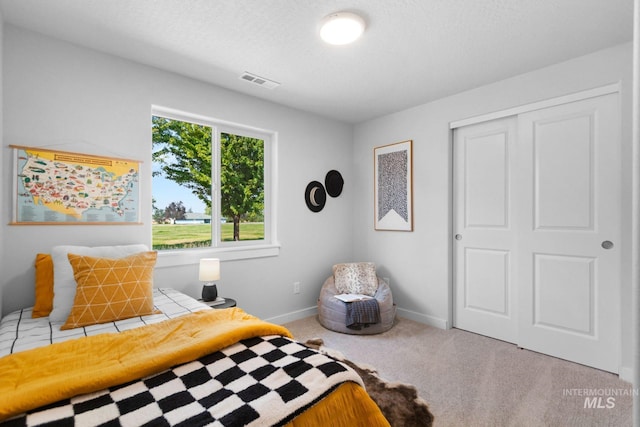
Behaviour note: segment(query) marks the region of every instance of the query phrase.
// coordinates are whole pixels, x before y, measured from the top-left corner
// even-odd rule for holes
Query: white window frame
[[[277,132],[181,111],[161,106],[152,106],[151,116],[159,116],[174,120],[189,122],[212,128],[212,151],[215,160],[212,164],[212,200],[216,200],[215,206],[216,212],[212,212],[212,247],[206,247],[158,251],[157,267],[164,267],[184,265],[198,263],[200,258],[215,257],[223,260],[237,260],[275,256],[279,255],[280,246],[277,239],[277,219],[276,215],[277,185]],[[264,240],[231,242],[223,242],[220,238],[220,222],[221,214],[220,199],[220,133],[229,133],[261,139],[264,143]]]

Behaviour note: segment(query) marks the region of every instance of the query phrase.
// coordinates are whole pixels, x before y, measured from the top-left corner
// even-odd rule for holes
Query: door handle
[[[460,234],[456,234],[455,237],[455,239],[459,241],[460,240],[462,239],[462,235]]]
[[[614,246],[613,242],[606,240],[601,243],[602,248],[607,249],[607,250],[613,248]]]

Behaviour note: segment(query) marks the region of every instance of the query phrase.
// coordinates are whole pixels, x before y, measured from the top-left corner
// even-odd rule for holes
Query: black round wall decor
[[[341,193],[343,189],[344,181],[339,171],[335,170],[330,170],[327,174],[325,178],[325,185],[327,193],[332,197],[338,197]]]
[[[311,181],[307,186],[305,192],[305,201],[309,209],[313,212],[317,212],[321,211],[324,207],[326,202],[326,194],[324,186],[320,182],[316,181]]]

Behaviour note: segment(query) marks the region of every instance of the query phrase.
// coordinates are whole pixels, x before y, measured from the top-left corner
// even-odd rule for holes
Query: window
[[[173,251],[187,249],[233,249],[272,244],[273,235],[270,211],[271,158],[273,133],[174,112],[170,110],[154,109],[152,113],[152,248],[162,251]]]

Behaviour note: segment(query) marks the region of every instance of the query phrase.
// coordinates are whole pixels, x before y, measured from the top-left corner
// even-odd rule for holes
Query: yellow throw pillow
[[[54,276],[53,272],[54,266],[52,256],[49,254],[44,254],[40,253],[36,255],[35,266],[35,301],[32,313],[32,318],[36,318],[49,316],[53,306],[53,280]]]
[[[76,294],[71,312],[66,322],[61,328],[63,330],[157,313],[153,304],[153,272],[157,256],[157,251],[139,253],[123,258],[115,259],[94,257],[68,254],[68,258],[74,272],[74,276],[77,283]]]

